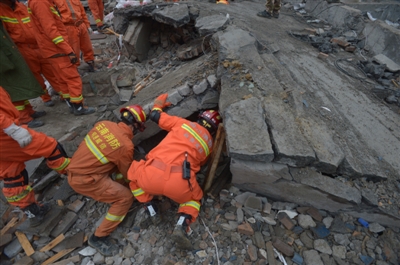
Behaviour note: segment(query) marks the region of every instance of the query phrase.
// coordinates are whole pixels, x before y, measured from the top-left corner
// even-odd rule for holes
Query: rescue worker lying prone
[[[200,166],[204,165],[213,149],[213,140],[212,136],[216,131],[222,119],[218,112],[213,110],[209,110],[202,112],[199,116],[197,123],[178,117],[170,116],[162,110],[172,103],[166,102],[168,94],[162,94],[155,101],[151,112],[149,118],[156,123],[163,129],[169,131],[166,137],[153,149],[146,155],[146,160],[134,161],[130,167],[128,173],[128,179],[131,181],[129,185],[134,196],[139,202],[144,203],[149,213],[154,224],[160,224],[161,218],[152,200],[154,195],[163,195],[178,203],[179,207],[178,212],[180,216],[174,229],[172,237],[180,248],[191,249],[192,245],[188,237],[191,231],[189,225],[194,222],[198,216],[200,209],[200,201],[203,197],[203,193],[196,179],[196,173],[200,170]]]
[[[128,187],[122,184],[127,177],[127,172],[133,160],[134,144],[133,146],[132,139],[137,132],[145,130],[144,123],[146,120],[146,115],[143,110],[139,105],[133,105],[121,109],[121,118],[122,122],[116,123],[109,121],[101,121],[95,124],[86,136],[72,157],[72,161],[67,169],[68,175],[68,181],[71,187],[78,193],[92,198],[97,201],[107,203],[111,205],[104,219],[100,225],[88,239],[88,244],[99,251],[103,256],[110,256],[118,253],[118,246],[110,240],[109,236],[123,220],[133,202],[134,198]],[[113,180],[110,175],[117,172],[122,181],[121,183]]]

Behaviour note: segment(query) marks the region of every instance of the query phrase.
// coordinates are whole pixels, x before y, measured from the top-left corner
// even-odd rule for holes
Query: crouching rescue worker
[[[200,170],[200,166],[204,164],[212,151],[213,143],[213,135],[222,119],[217,111],[212,110],[208,110],[201,113],[197,122],[192,122],[182,118],[171,116],[163,112],[163,108],[171,105],[166,100],[169,94],[162,94],[155,101],[151,112],[149,118],[156,123],[163,129],[169,131],[166,137],[153,149],[146,155],[146,160],[134,161],[128,171],[128,178],[131,182],[129,184],[133,194],[138,201],[145,204],[148,210],[154,224],[159,223],[161,219],[152,200],[154,195],[163,195],[180,204],[178,211],[180,215],[172,236],[178,247],[186,249],[191,249],[192,245],[188,237],[191,233],[190,224],[194,222],[198,216],[200,208],[200,201],[203,197],[203,193],[196,179],[196,173]]]
[[[9,203],[12,205],[20,207],[27,215],[30,220],[30,224],[32,227],[39,225],[50,208],[48,205],[41,205],[36,201],[34,192],[29,184],[28,178],[28,174],[25,168],[25,162],[32,159],[43,157],[47,158],[47,165],[52,169],[63,174],[70,161],[61,145],[53,138],[30,129],[26,125],[18,126],[19,122],[19,113],[12,103],[9,95],[0,85],[0,124],[1,128],[0,133],[0,179],[4,181],[3,193]]]
[[[143,131],[145,127],[146,116],[142,108],[138,105],[133,105],[121,109],[121,118],[122,122],[116,123],[109,121],[101,121],[95,124],[90,132],[86,136],[71,159],[72,161],[67,170],[68,174],[68,181],[71,187],[78,193],[92,198],[97,201],[112,204],[104,219],[100,225],[88,239],[88,244],[99,251],[102,255],[107,256],[115,255],[118,251],[118,247],[110,240],[109,236],[123,220],[133,202],[134,198],[128,187],[121,184],[110,177],[112,173],[122,174],[123,177],[127,178],[127,172],[132,162],[133,158],[134,146],[132,142],[133,136],[139,131]]]

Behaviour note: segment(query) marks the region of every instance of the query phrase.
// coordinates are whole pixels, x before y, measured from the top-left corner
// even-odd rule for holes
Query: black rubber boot
[[[81,103],[71,103],[73,107],[73,112],[75,116],[91,114],[95,112],[95,108],[91,107],[86,107]]]
[[[69,108],[70,113],[73,114],[74,113],[74,109],[72,105],[72,103],[71,103],[69,98],[66,98],[65,101]]]
[[[50,205],[47,204],[39,205],[35,203],[33,204],[32,204],[23,209],[23,210],[29,219],[31,228],[32,227],[35,227],[41,224],[45,216],[49,211],[51,209]]]
[[[35,119],[33,120],[28,123],[27,122],[28,128],[36,128],[40,127],[44,125],[44,122],[39,120],[35,120]]]
[[[158,210],[158,208],[154,202],[149,202],[145,204],[145,207],[150,216],[150,218],[153,224],[155,225],[159,225],[162,221],[162,217]]]
[[[93,234],[89,237],[88,242],[89,246],[93,247],[94,248],[98,251],[104,256],[112,256],[118,254],[119,250],[117,244],[113,243],[110,239],[109,236],[103,237],[98,237]]]
[[[38,118],[45,116],[47,114],[46,111],[36,111],[31,115],[30,116],[35,119]]]
[[[191,228],[190,228],[189,224],[192,217],[190,215],[184,214],[180,216],[172,234],[172,238],[177,245],[177,247],[183,249],[188,250],[192,250],[193,246],[188,237],[192,232]]]
[[[88,64],[89,70],[87,71],[91,72],[95,72],[94,61],[87,61],[89,62],[85,62]]]

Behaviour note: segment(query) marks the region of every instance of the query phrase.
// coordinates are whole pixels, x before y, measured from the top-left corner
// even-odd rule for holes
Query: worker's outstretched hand
[[[164,110],[162,109],[171,105],[171,102],[166,102],[168,95],[169,94],[165,93],[156,98],[154,102],[153,109],[151,110],[159,110],[161,111]]]
[[[13,123],[3,131],[12,138],[19,143],[20,147],[23,148],[30,144],[32,140],[32,137],[28,130],[25,129],[25,128],[18,126]]]

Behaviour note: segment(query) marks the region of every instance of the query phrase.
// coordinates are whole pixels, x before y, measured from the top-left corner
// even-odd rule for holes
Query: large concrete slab
[[[227,134],[226,138],[229,154],[233,158],[269,162],[273,160],[274,156],[274,152],[272,148],[271,140],[269,136],[267,124],[263,118],[264,117],[264,113],[261,102],[256,98],[252,97],[252,98],[240,101],[230,106],[225,112],[225,118],[224,123]]]
[[[166,6],[162,8],[158,9],[156,9],[153,13],[153,18],[157,21],[166,24],[174,26],[175,28],[180,27],[186,24],[190,21],[190,17],[189,10],[187,5],[181,4],[183,5],[176,5]]]
[[[205,36],[208,34],[214,33],[218,31],[223,30],[229,22],[229,18],[225,15],[222,14],[218,15],[214,15],[200,18],[196,20],[195,28],[199,31],[200,36]]]

